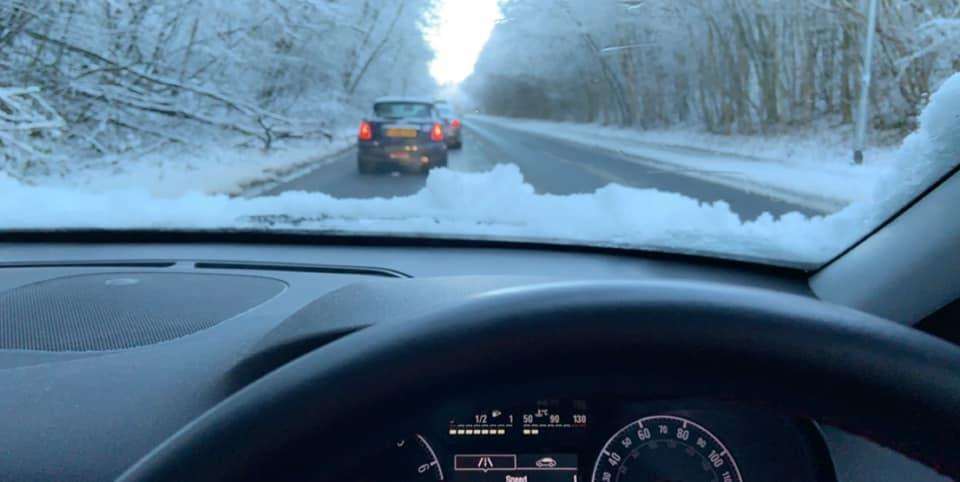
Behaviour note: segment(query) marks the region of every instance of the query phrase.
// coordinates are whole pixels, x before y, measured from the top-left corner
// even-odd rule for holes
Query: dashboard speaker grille
[[[0,293],[0,349],[46,351],[107,351],[147,345],[178,338],[210,327],[263,303],[281,292],[287,286],[281,281],[265,277],[180,273],[125,273],[93,274],[54,278]]]

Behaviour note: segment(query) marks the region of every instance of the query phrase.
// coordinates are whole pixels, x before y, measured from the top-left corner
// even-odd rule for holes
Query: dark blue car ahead
[[[431,100],[403,97],[385,97],[376,100],[373,107],[374,116],[361,122],[358,135],[358,169],[360,173],[373,173],[384,169],[425,172],[434,167],[446,167],[448,158],[443,122]]]

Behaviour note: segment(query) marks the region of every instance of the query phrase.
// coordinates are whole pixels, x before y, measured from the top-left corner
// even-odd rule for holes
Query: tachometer
[[[669,415],[654,415],[637,420],[623,428],[607,441],[594,466],[592,482],[638,482],[661,481],[703,482],[743,482],[740,473],[733,456],[715,435],[702,426],[686,418]]]
[[[424,437],[419,434],[396,442],[396,449],[392,454],[394,461],[383,465],[390,468],[389,480],[398,481],[414,481],[419,482],[444,481],[444,475],[438,459],[433,449]]]

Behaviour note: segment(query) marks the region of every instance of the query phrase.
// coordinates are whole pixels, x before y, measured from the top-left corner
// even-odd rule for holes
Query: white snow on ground
[[[871,147],[864,153],[868,163],[853,166],[850,143],[837,132],[824,129],[811,135],[746,136],[742,135],[722,136],[687,130],[656,130],[644,131],[591,124],[570,123],[473,115],[469,119],[603,149],[617,151],[625,155],[627,159],[753,192],[757,192],[827,212],[835,211],[851,202],[871,199],[877,180],[887,175],[894,164],[897,149],[893,147]]]
[[[51,169],[51,174],[30,176],[27,180],[28,184],[91,191],[110,191],[137,187],[157,197],[171,198],[194,192],[213,194],[238,194],[251,185],[266,182],[315,163],[320,159],[347,148],[352,144],[355,133],[351,130],[339,132],[331,142],[316,139],[283,142],[266,153],[255,147],[246,148],[214,145],[205,146],[173,145],[140,155],[122,158],[98,158],[85,164],[66,161],[62,169]]]
[[[141,186],[98,192],[67,186],[27,186],[1,173],[0,227],[9,228],[241,228],[266,229],[270,227],[255,219],[267,215],[275,228],[338,230],[365,233],[421,234],[478,237],[516,237],[691,251],[804,263],[821,263],[846,247],[960,160],[960,73],[947,81],[931,100],[920,119],[920,129],[904,142],[886,178],[881,179],[870,200],[861,200],[834,214],[809,218],[795,212],[776,219],[768,214],[744,223],[725,203],[703,204],[679,194],[610,185],[590,194],[567,195],[537,195],[515,166],[499,166],[487,173],[462,173],[441,169],[430,174],[425,189],[411,196],[388,199],[337,199],[320,193],[288,192],[278,196],[243,199],[192,192],[170,198],[159,198]]]

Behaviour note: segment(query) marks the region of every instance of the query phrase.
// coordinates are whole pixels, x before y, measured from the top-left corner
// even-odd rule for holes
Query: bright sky
[[[438,23],[428,34],[428,39],[436,52],[436,57],[430,67],[432,74],[440,84],[457,83],[463,80],[472,73],[474,65],[496,22],[501,16],[496,0],[440,0],[438,8]]]

